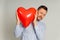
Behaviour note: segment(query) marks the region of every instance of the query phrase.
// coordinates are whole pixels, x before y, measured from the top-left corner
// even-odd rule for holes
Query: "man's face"
[[[43,19],[47,12],[45,9],[42,8],[38,10],[37,13],[37,19],[38,21]]]

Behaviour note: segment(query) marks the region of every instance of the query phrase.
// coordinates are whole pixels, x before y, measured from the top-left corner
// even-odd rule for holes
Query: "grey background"
[[[38,6],[42,5],[46,5],[47,6],[49,10],[46,16],[42,21],[46,23],[46,31],[45,40],[60,40],[60,17],[59,19],[60,15],[60,0],[0,0],[0,40],[19,40],[21,38],[15,38],[14,33],[14,31],[16,23],[16,15],[15,17],[16,9],[21,6],[22,6],[26,8],[33,7],[37,8]]]

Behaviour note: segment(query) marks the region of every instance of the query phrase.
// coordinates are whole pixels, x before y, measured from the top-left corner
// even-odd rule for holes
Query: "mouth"
[[[40,16],[38,17],[37,18],[38,21],[42,20],[42,17]]]
[[[38,19],[42,19],[42,17],[40,16],[38,16]]]

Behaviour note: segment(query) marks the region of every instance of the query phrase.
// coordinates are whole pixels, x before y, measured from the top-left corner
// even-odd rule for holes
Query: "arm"
[[[21,36],[22,33],[24,29],[21,24],[20,20],[19,19],[17,14],[16,16],[16,21],[17,19],[16,24],[16,25],[14,33],[16,38],[19,38],[17,37]]]

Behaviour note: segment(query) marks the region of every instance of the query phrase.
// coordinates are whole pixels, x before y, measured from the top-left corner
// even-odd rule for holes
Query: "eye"
[[[39,13],[44,14],[42,12]]]
[[[39,13],[45,16],[47,14],[45,14],[41,12]]]

